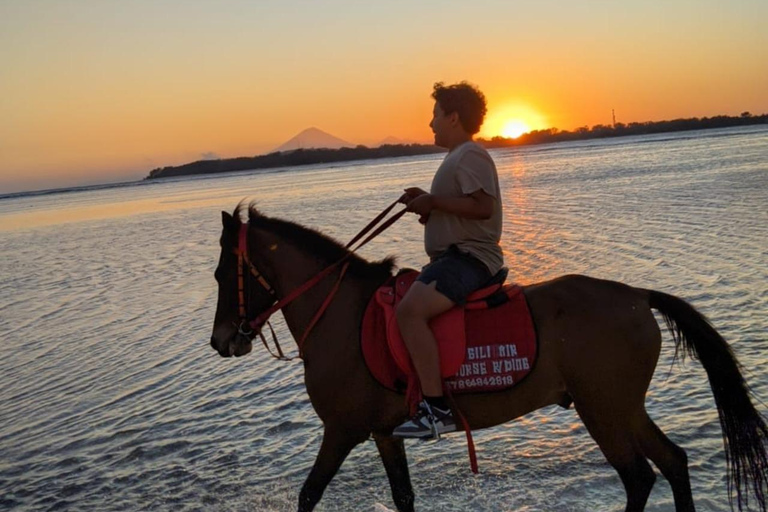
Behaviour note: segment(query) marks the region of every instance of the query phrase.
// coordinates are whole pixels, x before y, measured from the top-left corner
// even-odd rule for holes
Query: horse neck
[[[278,298],[284,297],[337,261],[323,259],[311,253],[302,250],[272,234],[258,236],[261,240],[257,264],[275,289]],[[340,265],[327,276],[283,308],[283,314],[287,325],[294,339],[299,341],[315,314],[332,291],[339,277],[342,265]],[[365,298],[370,296],[379,284],[375,279],[360,277],[351,273],[346,273],[337,293],[334,295],[331,307],[342,303],[349,306],[348,312],[359,311],[358,314],[345,315],[344,324],[351,323],[359,327]],[[326,337],[324,331],[330,322],[321,322],[312,331],[310,338]]]

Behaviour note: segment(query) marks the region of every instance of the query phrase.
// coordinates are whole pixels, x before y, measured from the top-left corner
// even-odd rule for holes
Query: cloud
[[[209,152],[205,152],[200,155],[203,160],[218,160],[222,158],[216,153],[211,151],[210,151]]]

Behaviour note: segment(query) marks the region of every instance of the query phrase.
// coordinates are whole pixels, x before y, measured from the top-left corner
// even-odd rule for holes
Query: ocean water
[[[345,242],[408,186],[427,186],[442,156],[426,156],[139,183],[0,199],[0,330],[5,354],[0,359],[0,510],[198,511],[294,511],[298,492],[319,448],[322,427],[307,399],[300,362],[284,363],[272,360],[258,345],[248,357],[222,360],[208,345],[217,297],[213,271],[217,262],[221,210],[232,211],[241,199],[253,200],[265,214],[300,222]],[[573,272],[665,291],[686,298],[708,317],[735,349],[763,414],[768,414],[768,127],[752,127],[577,142],[492,151],[498,167],[505,210],[503,246],[511,280],[526,284]],[[573,411],[552,406],[499,427],[475,432],[481,474],[470,473],[463,436],[450,436],[441,443],[407,443],[418,510],[457,511],[621,511],[624,506],[623,486]],[[673,344],[665,332],[661,359],[646,400],[649,413],[670,438],[688,451],[696,508],[703,511],[728,511],[725,460],[717,415],[704,371],[694,360],[672,367]],[[388,483],[372,442],[355,448],[325,493],[317,511],[368,511],[393,509]],[[419,267],[424,261],[421,226],[409,215],[363,249],[362,256],[375,260],[394,253],[402,267]],[[660,475],[646,510],[661,511],[673,509],[670,487]],[[295,348],[280,317],[273,323],[285,347]]]

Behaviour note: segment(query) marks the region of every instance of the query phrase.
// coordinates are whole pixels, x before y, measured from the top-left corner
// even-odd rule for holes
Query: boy
[[[502,225],[502,206],[495,164],[486,150],[472,140],[479,130],[487,110],[485,98],[481,91],[466,82],[452,85],[435,84],[432,96],[435,102],[431,124],[435,144],[450,150],[433,178],[430,193],[418,188],[407,188],[400,201],[407,205],[407,211],[418,214],[425,227],[425,248],[430,260],[398,306],[397,321],[420,381],[423,398],[414,417],[394,429],[393,435],[399,437],[438,438],[440,433],[456,431],[456,424],[450,409],[443,396],[437,345],[428,323],[430,319],[464,302],[469,294],[489,283],[503,265],[502,251],[499,245]]]

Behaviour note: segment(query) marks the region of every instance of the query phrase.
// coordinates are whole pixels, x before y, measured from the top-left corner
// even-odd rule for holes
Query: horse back
[[[627,382],[634,391],[628,399],[642,399],[654,372],[661,347],[660,330],[648,303],[648,292],[622,283],[579,275],[566,275],[553,280],[523,287],[539,335],[541,355],[549,358],[571,396],[595,392],[590,390],[599,389],[602,395],[613,389],[627,389]]]

